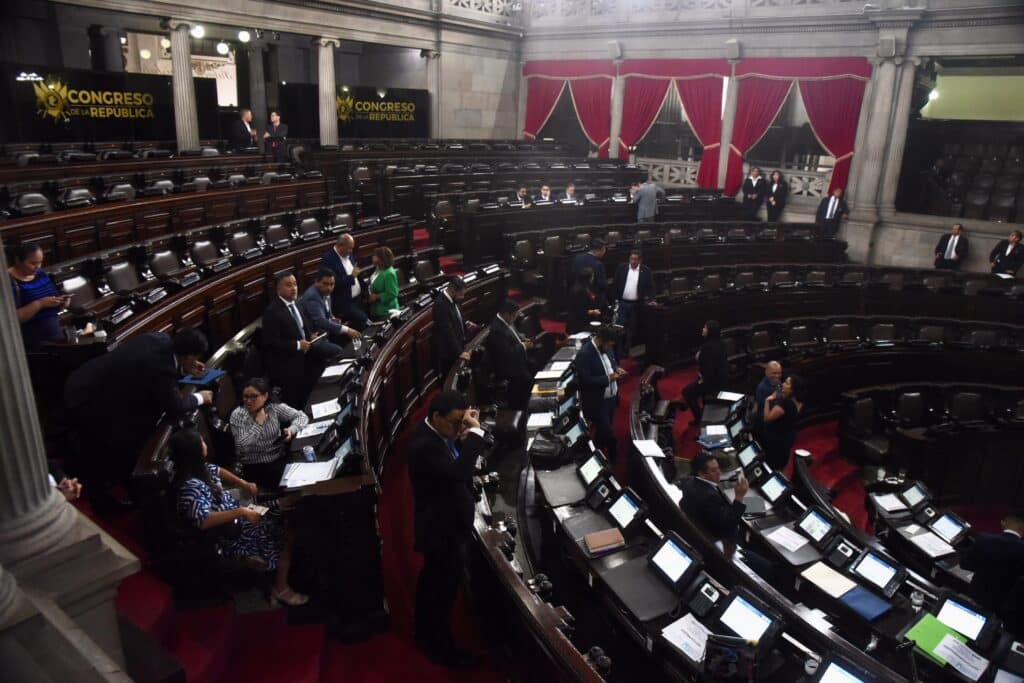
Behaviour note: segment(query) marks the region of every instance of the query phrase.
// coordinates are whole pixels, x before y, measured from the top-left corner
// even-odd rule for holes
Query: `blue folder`
[[[891,604],[876,595],[862,586],[855,586],[840,597],[839,600],[868,621],[873,621],[891,609]]]
[[[190,375],[179,379],[179,384],[188,384],[200,386],[206,385],[211,383],[218,378],[226,374],[225,371],[211,368],[206,371],[201,377],[195,377]]]

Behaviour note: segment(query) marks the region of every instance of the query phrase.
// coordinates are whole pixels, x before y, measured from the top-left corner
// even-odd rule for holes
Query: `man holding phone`
[[[609,460],[614,460],[617,448],[616,440],[612,427],[614,413],[618,403],[618,389],[617,382],[628,374],[618,365],[614,350],[616,335],[614,329],[608,326],[599,328],[589,342],[584,343],[574,360],[578,380],[581,387],[583,415],[593,424],[595,433],[594,442],[603,449]]]

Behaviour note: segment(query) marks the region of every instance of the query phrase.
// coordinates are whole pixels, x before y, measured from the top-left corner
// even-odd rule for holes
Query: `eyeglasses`
[[[254,401],[262,398],[262,394],[243,394],[242,399],[248,401]]]

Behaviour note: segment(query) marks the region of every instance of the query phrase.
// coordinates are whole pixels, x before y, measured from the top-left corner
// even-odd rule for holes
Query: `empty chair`
[[[850,324],[846,323],[834,323],[829,326],[826,337],[826,341],[830,344],[850,344],[857,343],[859,340]]]
[[[841,284],[848,285],[862,285],[866,280],[866,274],[862,271],[846,271],[843,275],[840,281]]]
[[[274,249],[286,248],[292,243],[292,237],[290,232],[283,224],[275,223],[266,227],[263,235],[263,239],[266,245]]]
[[[296,232],[298,238],[302,240],[310,240],[318,238],[322,235],[322,229],[320,223],[316,218],[311,217],[301,220],[297,227]]]
[[[118,183],[113,185],[105,191],[103,196],[104,200],[109,202],[116,201],[129,201],[134,199],[136,195],[134,187],[127,183]]]
[[[817,344],[817,340],[811,330],[807,325],[800,324],[790,327],[787,333],[787,338],[786,342],[787,346],[797,349],[806,348]]]
[[[925,426],[925,421],[926,411],[924,398],[920,392],[906,392],[899,395],[894,416],[900,426],[906,428],[911,428]]]
[[[978,294],[986,288],[987,282],[981,279],[969,279],[964,284],[964,295],[973,296]]]
[[[749,239],[749,233],[745,228],[737,227],[728,230],[726,234],[726,241],[745,241]]]
[[[245,231],[240,231],[232,234],[227,241],[227,246],[232,256],[238,259],[247,260],[260,256],[261,252],[257,246],[256,241],[250,233]]]
[[[987,207],[990,198],[990,194],[988,190],[971,190],[966,195],[964,201],[964,210],[963,217],[970,218],[985,219]]]
[[[105,279],[112,290],[120,294],[125,294],[130,292],[141,284],[141,281],[134,265],[127,261],[121,261],[111,265],[106,275]]]
[[[241,185],[245,185],[247,182],[246,176],[240,173],[235,173],[229,175],[226,179],[226,183],[231,187],[236,187]]]
[[[977,175],[972,179],[971,188],[977,190],[986,190],[990,191],[995,185],[995,178],[991,173],[983,172]]]
[[[174,192],[174,183],[170,180],[165,178],[163,179],[156,180],[146,187],[143,193],[148,196],[158,196],[170,194]]]
[[[1017,203],[1013,194],[1009,193],[999,193],[992,196],[988,209],[988,217],[990,221],[1006,222],[1010,221]],[[1018,217],[1019,222],[1024,217]]]
[[[998,178],[993,188],[993,192],[1004,194],[1014,194],[1017,190],[1020,184],[1020,179],[1018,176],[1008,175],[1003,175]]]
[[[760,284],[757,280],[755,274],[749,270],[737,273],[734,281],[734,285],[737,289],[754,288]]]
[[[791,286],[795,284],[791,272],[787,270],[776,271],[771,274],[768,281],[769,288]]]
[[[917,341],[929,343],[944,343],[946,340],[946,328],[942,326],[929,324],[921,326],[918,330],[915,337]]]
[[[537,270],[537,257],[532,245],[528,240],[520,240],[515,243],[513,254],[513,271],[517,276],[524,290],[537,291],[542,290],[545,278],[543,274]]]
[[[690,287],[689,279],[684,276],[676,276],[671,279],[669,285],[669,294],[680,294],[689,291]]]
[[[879,323],[872,326],[869,331],[868,337],[871,342],[878,343],[890,343],[896,341],[896,329],[894,324],[890,323]]]
[[[90,189],[78,187],[80,188],[67,188],[61,192],[57,202],[60,207],[69,209],[86,207],[94,204],[95,199]]]
[[[21,216],[27,216],[38,215],[48,213],[52,210],[49,200],[43,194],[36,192],[27,192],[17,196],[11,204],[11,207],[15,213]]]
[[[878,433],[876,429],[876,414],[874,400],[870,397],[862,397],[853,403],[841,430],[842,452],[858,453],[868,461],[878,464],[885,460],[889,452],[889,439],[883,434]],[[848,448],[847,444],[851,444],[854,448]]]
[[[652,239],[653,235],[652,231],[648,229],[641,229],[636,231],[635,236],[636,241],[641,242]]]
[[[217,246],[211,240],[202,240],[196,242],[193,246],[190,253],[194,263],[201,268],[208,269],[212,269],[215,271],[222,270],[230,266],[229,262],[223,258]]]
[[[700,241],[718,241],[718,233],[714,228],[708,227],[702,227],[697,232],[697,239]]]
[[[605,236],[605,240],[606,244],[611,245],[616,244],[622,240],[622,235],[620,231],[608,231]]]
[[[413,269],[413,274],[415,278],[421,285],[428,284],[439,277],[438,269],[431,260],[422,259],[415,261]]]
[[[165,249],[154,253],[149,259],[149,267],[152,272],[160,281],[173,278],[183,271],[184,267],[180,259],[175,252],[169,249]]]
[[[942,275],[927,275],[922,278],[922,284],[929,289],[936,290],[944,288],[949,281],[948,278]]]
[[[804,284],[807,286],[827,286],[827,272],[820,270],[812,270],[807,273],[804,279]]]
[[[954,394],[950,402],[949,415],[955,422],[966,422],[982,420],[985,416],[983,398],[981,394],[974,392],[961,391]]]
[[[705,275],[701,285],[702,290],[708,292],[716,292],[722,289],[722,276],[716,273]]]
[[[589,248],[591,240],[591,233],[580,233],[576,235],[574,241],[574,245],[578,247]]]
[[[897,290],[902,289],[905,277],[903,272],[885,272],[879,280],[879,283],[888,285],[892,289]]]
[[[757,358],[772,356],[778,353],[781,348],[770,330],[761,330],[756,330],[752,333],[748,344],[750,353]]]
[[[90,281],[81,275],[76,275],[61,282],[60,287],[64,294],[72,297],[68,306],[69,309],[80,308],[84,308],[97,299],[97,293],[96,289]]]
[[[998,333],[994,330],[973,330],[968,334],[967,343],[972,346],[982,348],[987,348],[996,347],[1001,345]]]
[[[545,258],[550,260],[551,259],[559,257],[564,253],[564,239],[559,235],[552,235],[545,238],[543,247]]]

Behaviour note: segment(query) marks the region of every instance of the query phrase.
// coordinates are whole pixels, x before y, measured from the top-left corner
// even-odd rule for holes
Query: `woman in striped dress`
[[[222,481],[255,495],[257,488],[255,484],[242,479],[228,470],[206,462],[207,450],[206,444],[194,428],[177,431],[171,438],[169,444],[171,459],[175,467],[176,509],[180,518],[200,530],[205,530],[230,526],[235,533],[222,535],[217,543],[220,550],[227,557],[246,561],[253,566],[275,571],[275,579],[271,594],[271,603],[295,606],[307,603],[309,597],[293,590],[287,582],[292,558],[293,535],[286,531],[284,522],[275,506],[262,514],[251,507],[240,507],[237,501],[223,487]]]
[[[287,463],[286,452],[287,446],[295,436],[309,421],[306,414],[283,403],[269,403],[269,389],[265,380],[257,377],[247,381],[242,390],[243,406],[236,408],[229,419],[238,460],[245,475],[264,489],[278,489],[283,471]]]

